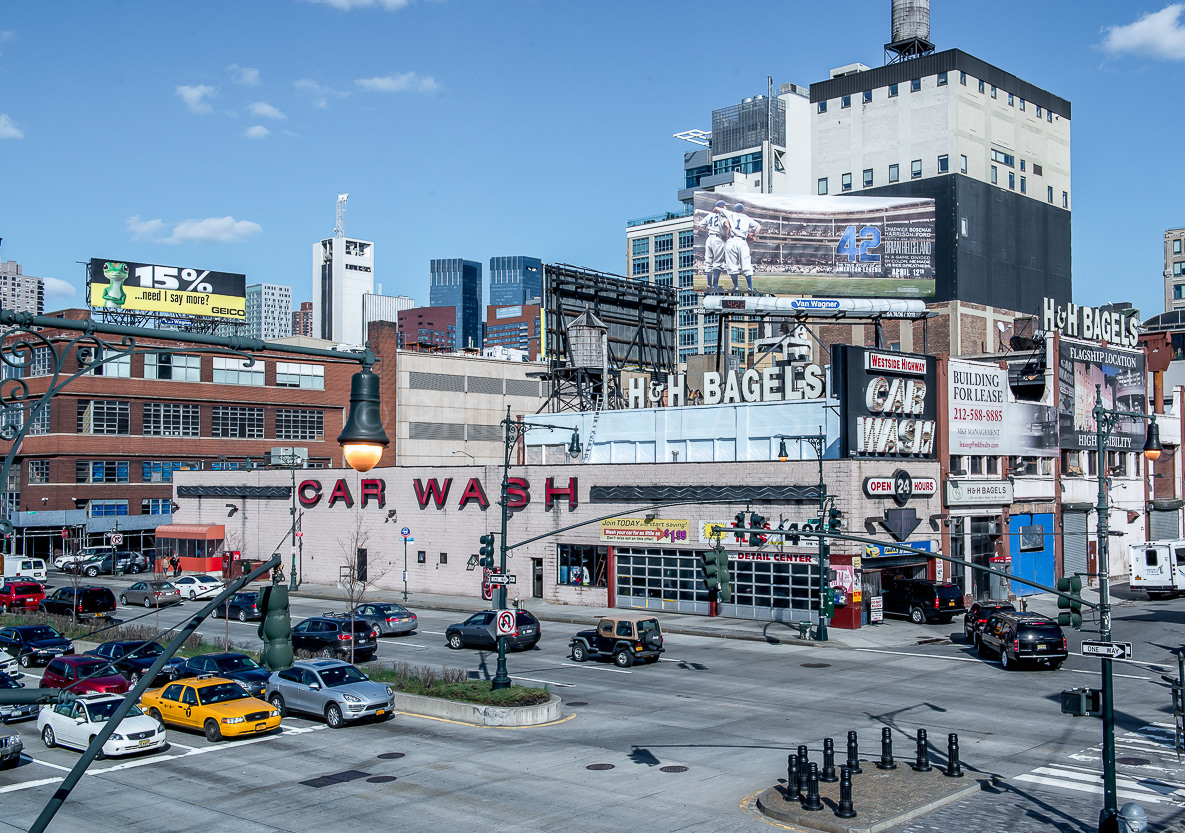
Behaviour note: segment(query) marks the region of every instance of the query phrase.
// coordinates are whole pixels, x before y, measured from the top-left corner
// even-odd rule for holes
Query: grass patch
[[[384,682],[402,692],[476,704],[512,707],[544,704],[550,699],[550,689],[513,685],[508,689],[492,691],[489,680],[469,680],[467,670],[443,667],[438,670],[427,666],[413,666],[404,661],[390,664],[376,663],[365,668],[371,680]]]
[[[36,612],[0,614],[0,627],[32,625],[49,625],[70,640],[84,640],[98,643],[120,640],[156,641],[164,647],[175,635],[175,629],[162,631],[150,625],[138,623],[111,625],[99,620],[73,621],[71,617]],[[178,657],[185,658],[202,654],[234,650],[259,659],[259,651],[231,643],[229,650],[222,640],[209,641],[209,638],[195,633],[190,635],[176,653]]]

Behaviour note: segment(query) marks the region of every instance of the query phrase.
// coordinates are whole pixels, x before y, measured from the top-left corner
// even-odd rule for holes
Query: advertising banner
[[[873,559],[884,556],[907,555],[916,555],[920,558],[924,558],[910,550],[905,550],[892,545],[866,545],[864,547],[864,557]],[[911,541],[906,543],[909,548],[931,552],[936,552],[937,548],[934,541]],[[873,565],[865,563],[865,568],[869,568]]]
[[[1060,343],[1058,368],[1060,448],[1093,450],[1097,448],[1096,425],[1092,412],[1096,402],[1096,389],[1101,388],[1103,408],[1145,413],[1147,409],[1145,358],[1143,351],[1114,348],[1063,338]],[[1139,451],[1145,440],[1144,420],[1127,420],[1119,423],[1109,437],[1106,450]]]
[[[836,344],[833,349],[834,390],[839,394],[841,405],[840,457],[888,459],[933,459],[936,455],[936,420],[937,414],[936,367],[934,357]]]
[[[952,359],[949,363],[948,388],[948,421],[950,454],[983,456],[1004,455],[1053,456],[1058,453],[1058,426],[1056,409],[1050,405],[1017,401],[1008,384],[1008,371],[998,366]]]
[[[687,543],[689,539],[690,521],[686,520],[656,519],[647,523],[646,519],[633,518],[617,518],[600,521],[600,540],[606,542],[629,543]]]
[[[750,194],[721,194],[696,190],[694,197],[695,239],[695,290],[712,294],[734,290],[776,295],[821,295],[830,297],[931,298],[935,291],[935,204],[931,199]]]
[[[245,319],[245,275],[189,268],[96,259],[90,259],[90,305],[95,308],[164,313],[174,315]]]

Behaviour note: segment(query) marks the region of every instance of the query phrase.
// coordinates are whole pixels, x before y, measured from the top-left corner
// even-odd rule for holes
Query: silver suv
[[[283,715],[290,712],[297,712],[324,717],[328,726],[334,729],[343,727],[345,723],[367,717],[386,719],[394,714],[394,690],[383,683],[373,682],[354,666],[337,659],[298,660],[291,668],[273,673],[266,684],[265,697]]]

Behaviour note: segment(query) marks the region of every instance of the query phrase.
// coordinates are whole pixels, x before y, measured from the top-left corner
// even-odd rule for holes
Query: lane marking
[[[166,740],[170,748],[171,747],[177,747],[189,751],[193,751],[198,747],[193,747],[170,740],[169,741],[166,735]]]
[[[521,676],[511,675],[512,679],[531,681],[562,687],[574,687],[575,684],[571,684]]]
[[[1154,681],[1153,678],[1140,675],[1131,675],[1112,672],[1113,677],[1150,681]],[[1080,673],[1098,675],[1099,671],[1084,670],[1076,669],[1065,669],[1074,673]]]
[[[440,632],[425,630],[421,630],[418,632],[422,633],[434,635],[446,635],[445,632]]]
[[[418,645],[409,643],[385,640],[380,640],[382,644],[397,647],[414,649],[415,650],[427,650],[430,646]]]
[[[889,650],[885,649],[855,648],[856,651],[884,654],[918,657],[949,661],[956,661],[969,662],[981,664],[992,664],[999,665],[998,661],[979,659],[981,658],[960,657],[926,654],[915,652]]]
[[[1021,775],[1012,780],[1021,781],[1051,787],[1099,795],[1103,794],[1103,786],[1076,782],[1068,782],[1062,779],[1033,775]],[[1117,788],[1117,797],[1125,799],[1139,801],[1145,801],[1156,804],[1173,801],[1170,797],[1162,796],[1156,793],[1143,791],[1135,792]]]
[[[21,753],[32,763],[39,764],[50,768],[65,772],[69,772],[71,768],[54,764],[34,758],[27,753]]]
[[[567,667],[580,668],[588,670],[630,674],[632,671],[623,669],[609,668],[604,668],[580,664],[568,663],[562,663],[560,664]]]

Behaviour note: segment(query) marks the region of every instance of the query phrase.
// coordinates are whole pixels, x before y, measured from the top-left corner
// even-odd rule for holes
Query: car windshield
[[[111,717],[122,702],[120,699],[112,699],[98,702],[86,703],[85,708],[89,715],[90,722],[102,722],[107,720]],[[131,710],[128,712],[127,717],[133,717],[142,715],[142,712],[136,706],[132,706]]]
[[[657,620],[653,619],[638,621],[636,625],[638,631],[639,637],[643,637],[648,633],[652,631],[659,631],[659,625]]]
[[[353,666],[345,665],[334,667],[320,671],[320,675],[325,685],[330,688],[368,681],[368,678]]]
[[[216,664],[218,669],[223,672],[234,672],[257,669],[260,668],[259,664],[250,658],[245,656],[233,656],[217,659]]]
[[[1058,627],[1053,625],[1022,625],[1021,630],[1022,637],[1037,640],[1060,641],[1063,635]]]
[[[200,575],[192,577],[195,581],[203,583],[217,583],[216,579],[208,575]]]
[[[23,630],[23,634],[24,638],[32,640],[39,640],[57,638],[61,638],[61,635],[54,628],[47,626],[32,626]]]
[[[10,689],[17,688],[21,688],[20,684],[7,674],[0,673],[0,688],[5,688]]]
[[[74,666],[76,674],[79,678],[85,677],[108,676],[114,675],[118,673],[110,664],[106,662],[95,661],[79,663]]]
[[[956,585],[946,585],[936,587],[938,598],[943,601],[950,601],[952,600],[961,601],[963,597],[961,589]]]
[[[128,645],[128,654],[137,657],[149,658],[158,656],[163,652],[163,648],[155,642],[149,642],[138,645]]]
[[[244,699],[248,699],[248,694],[237,683],[218,683],[198,689],[200,702],[204,705],[208,705]]]
[[[37,586],[29,585],[17,586],[13,587],[13,595],[32,595],[40,592],[40,588]]]
[[[530,613],[523,611],[519,611],[516,615],[516,625],[530,625],[535,624],[537,620]]]
[[[172,583],[168,582],[151,582],[150,585],[154,590],[171,590],[176,588]]]
[[[394,604],[382,604],[380,605],[375,605],[376,610],[385,615],[402,615],[407,613],[408,611],[400,605]]]

